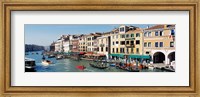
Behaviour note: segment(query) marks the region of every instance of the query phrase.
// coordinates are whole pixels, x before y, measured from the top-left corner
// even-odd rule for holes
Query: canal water
[[[35,53],[37,52],[28,52],[28,55],[25,55],[25,57],[35,59],[36,66],[35,70],[37,71],[35,72],[127,72],[127,71],[115,68],[116,67],[109,67],[105,69],[101,69],[95,68],[90,66],[89,63],[93,63],[92,61],[84,60],[79,60],[79,61],[71,59],[65,59],[57,60],[54,58],[49,58],[46,56],[45,55],[46,59],[53,61],[52,62],[54,63],[47,66],[44,66],[41,62],[43,56],[42,55],[42,51],[37,51],[38,54]],[[146,69],[142,69],[144,70],[141,70],[141,72],[166,72],[158,69],[150,70]],[[83,65],[87,68],[83,70],[76,69],[78,68],[75,67],[79,65]],[[106,64],[109,65],[109,64],[110,63]]]

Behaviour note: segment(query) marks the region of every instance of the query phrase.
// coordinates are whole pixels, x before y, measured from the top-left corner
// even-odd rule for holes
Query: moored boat
[[[114,64],[110,64],[111,67],[115,67],[117,65],[113,63]]]
[[[49,58],[54,58],[56,56],[52,54],[47,57]]]
[[[127,66],[122,63],[118,63],[117,65],[116,63],[116,68],[119,69],[120,69],[131,72],[139,72],[139,69],[134,69],[135,66],[130,66],[131,64],[128,66]]]
[[[65,58],[62,56],[64,55],[57,55],[56,58],[58,60]]]
[[[153,65],[150,65],[149,64],[148,69],[152,70],[156,68],[153,66]]]

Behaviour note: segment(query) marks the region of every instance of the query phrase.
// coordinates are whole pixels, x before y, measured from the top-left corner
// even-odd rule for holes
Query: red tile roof
[[[137,30],[129,30],[127,33],[140,32],[142,32],[142,29],[140,28],[135,29]]]
[[[146,30],[159,29],[164,28],[164,25],[157,25],[150,27],[146,29],[144,30]]]
[[[159,24],[161,25],[156,25],[146,29],[144,30],[148,30],[159,29],[163,29],[165,25],[163,25]],[[175,25],[171,25],[171,27],[175,27]]]

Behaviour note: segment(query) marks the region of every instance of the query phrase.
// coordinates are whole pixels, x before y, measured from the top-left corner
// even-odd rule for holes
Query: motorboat
[[[54,58],[56,56],[52,54],[47,57],[49,58]]]
[[[79,65],[75,67],[80,70],[84,70],[86,67],[83,65]]]
[[[48,60],[42,60],[42,64],[45,66],[49,66],[47,65],[52,64],[52,61]]]
[[[30,58],[25,58],[25,71],[28,72],[34,72],[35,71],[35,67],[36,63],[35,65],[35,60]]]

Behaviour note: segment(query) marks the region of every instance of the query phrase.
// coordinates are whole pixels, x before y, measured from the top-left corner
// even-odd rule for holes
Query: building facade
[[[69,48],[70,41],[69,36],[71,35],[64,35],[63,38],[63,51],[67,53],[67,51],[68,53],[70,49]]]
[[[129,26],[123,25],[116,28],[109,32],[105,33],[91,33],[87,35],[63,35],[54,43],[55,47],[55,51],[62,52],[62,51],[67,52],[91,52],[95,54],[103,54],[107,56],[107,59],[109,54],[113,54],[132,55],[150,55],[153,63],[159,63],[170,64],[175,61],[175,25],[166,25],[162,24],[164,25],[155,25],[151,27],[144,29],[137,27],[133,26]],[[134,58],[138,56],[133,56]]]
[[[55,52],[62,52],[63,50],[63,43],[62,39],[58,39],[55,43]]]
[[[103,37],[98,37],[97,40],[97,47],[98,45],[97,50],[98,55],[99,54],[103,54],[107,56],[108,57],[109,48],[108,43],[109,45],[108,40],[108,36],[101,36]]]
[[[153,63],[158,63],[171,64],[171,62],[175,61],[175,25],[157,25],[153,26],[144,30],[144,53],[147,54],[151,55]]]
[[[75,39],[71,40],[72,44],[72,52],[79,52],[79,39]]]
[[[143,45],[142,47],[143,40],[142,29],[132,26],[120,26],[119,29],[119,31],[112,32],[111,36],[110,34],[111,40],[111,53],[129,54],[143,54]]]
[[[96,42],[97,37],[100,37],[102,35],[99,33],[92,33],[88,35],[87,36],[87,41],[86,39],[87,48],[87,52],[96,52],[97,50],[97,46],[93,46],[96,45],[97,41]]]
[[[87,40],[86,35],[82,35],[79,40],[79,51],[82,52],[87,52]]]
[[[51,43],[50,47],[50,51],[55,51],[55,42]]]

